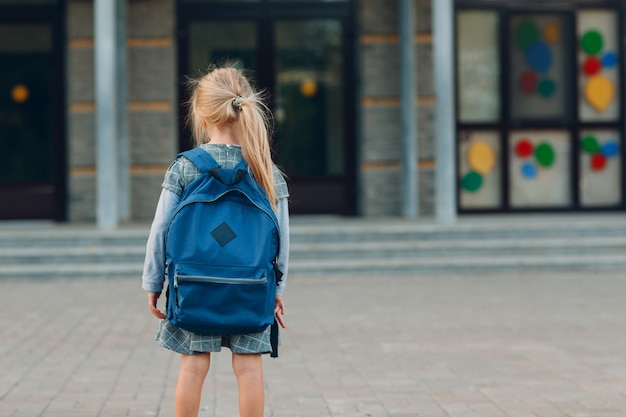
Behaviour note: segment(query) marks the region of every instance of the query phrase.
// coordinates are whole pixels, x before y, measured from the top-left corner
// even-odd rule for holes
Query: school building
[[[452,222],[458,213],[587,212],[626,210],[624,75],[624,0],[0,0],[0,205],[0,219],[47,219],[72,222],[98,222],[107,228],[119,220],[146,221],[152,217],[164,172],[176,154],[192,145],[184,125],[185,77],[220,59],[232,59],[253,71],[256,85],[269,91],[275,122],[274,147],[277,161],[289,177],[292,213],[367,216],[435,217]]]

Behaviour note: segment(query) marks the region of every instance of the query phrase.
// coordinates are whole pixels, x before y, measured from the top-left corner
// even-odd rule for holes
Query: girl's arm
[[[147,291],[155,293],[160,293],[163,288],[165,277],[165,236],[167,227],[170,219],[180,200],[179,196],[173,192],[166,189],[162,189],[150,231],[146,247],[146,253],[142,277],[142,288]]]
[[[288,273],[289,253],[289,247],[290,243],[289,238],[289,223],[288,198],[280,198],[277,203],[276,209],[276,213],[280,229],[280,247],[277,262],[278,269],[283,273],[282,280],[277,288],[276,295],[281,297],[285,287]]]

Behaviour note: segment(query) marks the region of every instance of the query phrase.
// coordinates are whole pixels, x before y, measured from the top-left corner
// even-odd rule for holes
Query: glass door
[[[279,162],[293,182],[294,202],[307,212],[344,212],[348,206],[346,184],[345,125],[344,66],[342,26],[340,21],[332,19],[316,19],[312,20],[279,20],[274,23],[275,46],[275,114],[277,125],[276,139]]]
[[[346,27],[349,20],[344,16],[333,16],[333,8],[321,18],[319,12],[308,14],[306,8],[297,7],[293,13],[283,5],[276,6],[266,3],[256,8],[252,7],[243,11],[237,8],[214,9],[196,6],[193,10],[182,8],[179,14],[180,37],[179,41],[181,82],[186,75],[195,75],[209,64],[225,60],[237,61],[241,67],[250,70],[257,87],[268,91],[275,120],[275,132],[273,144],[276,162],[287,175],[290,192],[291,212],[296,213],[354,214],[356,209],[355,162],[351,127],[354,123],[350,111],[352,91],[346,80],[351,63]],[[187,131],[181,130],[180,147],[184,149],[192,145]],[[181,90],[182,103],[186,98],[186,92]]]
[[[7,21],[0,20],[0,148],[4,157],[0,169],[0,219],[28,219],[43,218],[60,220],[64,218],[65,194],[63,190],[64,151],[61,128],[63,124],[62,87],[59,63],[63,55],[55,38],[56,22],[50,21],[51,17],[37,19],[37,11],[31,10],[23,22],[18,16]]]

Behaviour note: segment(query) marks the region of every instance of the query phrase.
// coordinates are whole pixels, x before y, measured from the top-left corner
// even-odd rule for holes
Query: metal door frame
[[[52,28],[52,49],[53,63],[52,68],[54,81],[52,85],[54,101],[52,106],[54,125],[53,134],[54,164],[52,186],[53,184],[54,201],[51,212],[47,214],[29,202],[27,197],[29,189],[36,191],[37,184],[13,184],[2,187],[1,194],[6,194],[16,209],[16,214],[4,219],[51,219],[57,221],[67,221],[67,171],[66,82],[66,35],[65,31],[67,7],[66,0],[58,0],[57,4],[1,5],[0,9],[0,24],[50,24]]]
[[[345,59],[343,65],[344,122],[343,126],[344,144],[344,175],[337,177],[310,178],[300,177],[295,179],[296,184],[290,184],[290,189],[303,187],[315,193],[320,184],[343,183],[345,203],[340,211],[332,214],[357,215],[357,165],[356,112],[357,104],[355,83],[351,82],[356,74],[356,37],[355,33],[356,5],[354,0],[333,3],[312,1],[291,3],[263,0],[256,2],[246,2],[244,7],[239,3],[226,3],[190,4],[177,0],[177,34],[179,103],[178,111],[179,127],[179,150],[190,148],[189,136],[185,129],[184,120],[186,116],[184,102],[187,95],[184,76],[188,73],[188,54],[187,39],[190,22],[206,20],[249,20],[257,23],[257,38],[258,42],[257,59],[259,70],[255,75],[257,84],[273,94],[275,90],[274,43],[273,25],[277,19],[313,19],[330,18],[339,20],[344,28],[342,52]],[[295,204],[293,213],[310,214],[331,214],[325,211],[320,212],[313,208],[299,207]]]

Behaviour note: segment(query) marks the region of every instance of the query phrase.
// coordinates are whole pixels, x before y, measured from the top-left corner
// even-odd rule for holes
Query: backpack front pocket
[[[173,325],[198,333],[211,334],[234,334],[259,332],[273,322],[273,313],[275,301],[275,286],[272,277],[266,269],[253,267],[226,267],[209,265],[183,264],[177,266],[174,278],[174,302],[173,317],[169,318]]]

